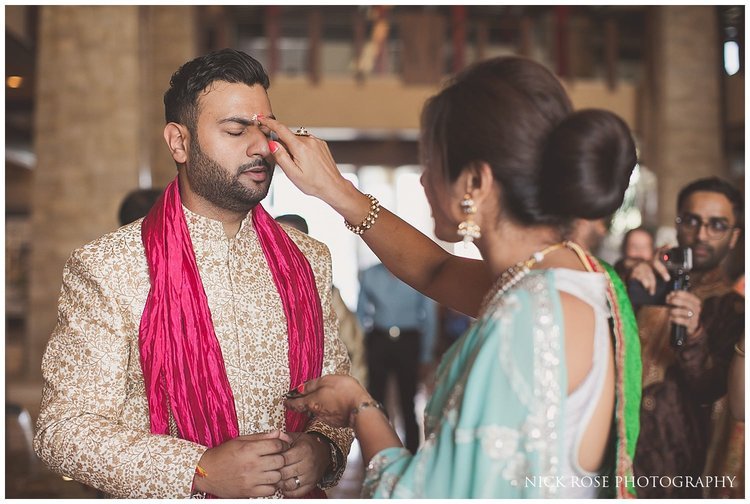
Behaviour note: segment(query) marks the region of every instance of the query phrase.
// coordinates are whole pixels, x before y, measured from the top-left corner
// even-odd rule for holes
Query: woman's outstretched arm
[[[382,207],[374,225],[362,235],[364,241],[394,275],[417,290],[446,306],[476,318],[482,300],[491,285],[492,277],[483,261],[458,257],[447,252],[415,228]],[[304,193],[318,198],[328,204],[347,221],[355,225],[363,221],[368,214],[371,203],[369,199],[341,175],[326,143],[318,138],[296,136],[285,126],[272,118],[260,117],[259,121],[278,135],[280,142],[270,142],[273,158],[294,184]]]

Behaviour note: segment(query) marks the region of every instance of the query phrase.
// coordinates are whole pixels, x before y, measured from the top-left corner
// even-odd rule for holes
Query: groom
[[[274,168],[269,162],[268,132],[253,119],[259,114],[272,116],[267,75],[257,61],[242,52],[226,49],[189,61],[174,74],[164,98],[166,119],[165,140],[179,171],[177,176],[147,216],[74,251],[65,268],[57,324],[47,347],[42,365],[45,384],[35,443],[37,453],[53,470],[118,497],[171,498],[210,494],[220,497],[323,497],[321,489],[334,485],[342,474],[352,438],[350,429],[336,429],[283,409],[283,393],[320,374],[349,373],[347,350],[336,335],[336,320],[331,308],[331,263],[328,248],[304,234],[276,224],[259,203],[268,192]]]

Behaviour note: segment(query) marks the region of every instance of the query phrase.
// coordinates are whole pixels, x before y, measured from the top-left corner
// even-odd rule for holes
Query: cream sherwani
[[[149,289],[148,268],[141,240],[140,219],[73,252],[65,267],[57,323],[41,363],[45,382],[34,450],[55,471],[119,497],[170,498],[189,496],[195,467],[206,447],[172,436],[151,434],[138,345],[138,330]],[[283,394],[290,389],[286,320],[281,301],[249,215],[235,238],[226,237],[221,223],[184,210],[197,262],[234,397],[241,435],[284,428]],[[347,350],[337,336],[337,322],[331,306],[331,258],[326,246],[291,228],[284,228],[311,263],[323,309],[325,336],[323,374],[349,373]],[[352,439],[351,431],[317,423],[308,427],[334,440],[346,459]]]

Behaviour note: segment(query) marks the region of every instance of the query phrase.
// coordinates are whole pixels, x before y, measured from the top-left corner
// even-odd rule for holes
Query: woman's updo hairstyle
[[[622,204],[632,171],[636,164],[636,152],[634,142],[627,125],[616,115],[606,110],[588,109],[573,113],[554,129],[547,140],[542,162],[540,194],[544,211],[567,218],[599,219],[610,215],[618,209]]]
[[[631,172],[635,165],[635,148],[627,126],[614,114],[604,111],[586,111],[573,113],[571,103],[559,80],[542,65],[527,59],[515,57],[500,57],[480,62],[459,74],[439,93],[428,101],[423,108],[421,150],[424,163],[443,171],[451,183],[472,163],[485,162],[491,167],[494,178],[501,186],[503,210],[510,219],[525,225],[564,225],[576,218],[598,218],[611,214],[622,202]]]

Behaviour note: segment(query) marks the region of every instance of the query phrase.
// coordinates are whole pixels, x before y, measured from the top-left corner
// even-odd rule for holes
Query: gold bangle
[[[385,416],[386,420],[389,420],[388,414],[383,406],[380,402],[372,400],[373,401],[364,401],[358,406],[352,409],[349,416],[349,426],[353,428],[354,424],[355,417],[363,410],[367,408],[372,407],[378,409]]]
[[[348,221],[344,220],[345,225],[347,229],[358,235],[362,235],[366,231],[370,229],[377,219],[380,211],[380,203],[372,194],[365,194],[370,200],[370,209],[363,222],[356,226],[352,225]]]
[[[745,353],[744,350],[740,349],[739,345],[739,341],[738,343],[735,343],[734,348],[735,352],[741,357],[743,358],[745,357]]]

